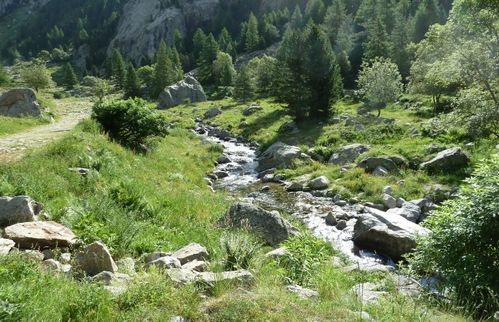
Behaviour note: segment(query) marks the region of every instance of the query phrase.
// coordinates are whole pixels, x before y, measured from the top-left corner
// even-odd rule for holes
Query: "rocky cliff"
[[[50,0],[1,0],[0,3],[0,17],[1,17],[12,12],[12,11],[25,6],[29,6],[33,8],[39,7],[44,5]]]

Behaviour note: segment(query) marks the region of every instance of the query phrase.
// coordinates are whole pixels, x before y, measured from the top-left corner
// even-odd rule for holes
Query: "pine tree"
[[[339,65],[335,64],[332,69],[332,71],[330,79],[330,86],[329,105],[332,106],[340,100],[343,96],[343,85],[344,85],[340,70],[341,69]]]
[[[346,8],[342,0],[333,0],[332,5],[327,8],[326,14],[324,20],[324,27],[329,37],[331,44],[334,45],[336,44],[338,38],[338,34],[343,24],[347,21],[348,17],[346,12]]]
[[[297,29],[301,29],[304,25],[304,19],[303,15],[299,6],[297,5],[291,17],[290,26],[293,28]]]
[[[202,29],[198,28],[195,33],[193,37],[193,56],[196,63],[197,64],[199,64],[201,53],[205,44],[207,37],[203,31]]]
[[[410,5],[408,0],[401,0],[397,5],[394,14],[395,24],[392,32],[390,37],[392,52],[391,58],[398,66],[401,74],[404,78],[409,76],[410,64],[411,64],[410,57],[407,47],[409,43],[409,39],[408,26],[407,21],[409,13],[409,5]]]
[[[241,68],[237,77],[235,85],[234,94],[235,99],[242,102],[247,102],[255,97],[256,88],[249,69],[247,65],[241,66]]]
[[[218,38],[218,45],[220,50],[224,52],[229,53],[228,50],[229,46],[231,46],[233,41],[227,29],[224,27],[221,32]]]
[[[183,79],[184,73],[181,60],[180,55],[175,46],[170,50],[170,60],[172,61],[173,67],[172,79],[171,82],[174,83],[179,81]]]
[[[441,7],[436,0],[422,0],[418,8],[414,17],[414,22],[413,41],[418,42],[423,39],[426,33],[431,25],[443,21],[445,16]]]
[[[77,86],[78,82],[77,77],[71,64],[67,63],[64,67],[63,83],[67,90],[68,89],[73,89],[76,84]]]
[[[236,72],[232,61],[232,57],[227,53],[219,52],[216,59],[213,64],[213,69],[214,79],[217,85],[222,86],[231,86],[234,84],[234,80],[236,76]]]
[[[306,8],[305,13],[307,20],[311,19],[314,23],[319,24],[323,23],[326,10],[326,9],[322,0],[308,0]]]
[[[213,83],[213,78],[212,71],[213,63],[216,59],[219,50],[218,45],[212,33],[210,33],[206,40],[201,53],[200,58],[200,64],[198,64],[199,69],[198,76],[200,82],[206,84]]]
[[[137,75],[136,71],[132,63],[128,63],[127,73],[125,91],[125,96],[129,98],[133,98],[140,97],[141,95],[141,89],[140,82]]]
[[[245,37],[245,49],[247,52],[251,52],[260,49],[261,39],[259,32],[258,25],[258,21],[256,17],[253,13],[251,13],[248,20],[247,25]]]
[[[383,57],[387,58],[391,57],[391,48],[388,35],[384,24],[381,19],[377,18],[368,25],[367,32],[367,41],[364,45],[364,60],[371,60],[377,57]]]
[[[112,65],[113,77],[115,80],[117,85],[119,89],[124,89],[126,80],[126,69],[124,60],[119,49],[115,49],[113,53],[112,60]]]
[[[163,40],[160,44],[159,50],[156,54],[156,63],[154,75],[155,87],[152,91],[153,97],[157,97],[163,91],[165,87],[169,86],[172,82],[172,77],[173,65],[171,61],[168,53],[168,49],[166,44]]]
[[[179,31],[180,30],[175,30],[174,35],[174,46],[178,51],[180,53],[184,53],[184,41],[182,35]]]

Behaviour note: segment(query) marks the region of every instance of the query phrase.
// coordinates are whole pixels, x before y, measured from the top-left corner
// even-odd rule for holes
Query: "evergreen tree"
[[[259,32],[258,25],[258,21],[256,17],[253,13],[251,13],[247,23],[246,31],[244,39],[245,41],[244,48],[247,52],[251,52],[260,49],[261,39]]]
[[[256,90],[253,78],[249,69],[247,65],[241,66],[241,68],[237,77],[235,85],[234,94],[235,99],[242,102],[246,102],[254,98]]]
[[[141,89],[140,82],[135,69],[132,63],[128,63],[127,73],[125,91],[125,96],[129,98],[133,98],[140,97],[141,95]]]
[[[371,60],[377,57],[383,57],[387,58],[391,57],[391,51],[389,39],[386,28],[381,19],[377,18],[368,25],[367,32],[367,41],[364,45],[364,60]]]
[[[180,30],[176,30],[174,33],[174,46],[178,51],[180,53],[184,53],[184,41],[182,35],[179,31]]]
[[[200,82],[204,84],[209,84],[213,83],[213,77],[212,72],[213,62],[216,60],[219,49],[218,44],[213,35],[210,33],[206,40],[201,53],[200,58],[200,62],[198,65],[199,69],[198,76]]]
[[[163,91],[165,87],[169,86],[173,80],[172,76],[173,66],[168,53],[168,49],[166,43],[162,41],[159,48],[158,52],[156,54],[156,64],[154,73],[155,87],[152,91],[153,97],[157,97]]]
[[[341,70],[340,66],[337,64],[335,64],[332,69],[332,73],[330,79],[330,89],[329,102],[330,106],[332,106],[340,100],[343,96],[343,87],[344,85],[340,70]]]
[[[390,36],[392,53],[391,58],[398,66],[402,76],[407,78],[409,74],[411,59],[407,47],[409,43],[408,26],[407,22],[409,14],[409,5],[410,5],[408,0],[401,0],[396,6],[394,15],[395,23],[393,30]]]
[[[71,64],[70,63],[66,63],[64,67],[63,84],[66,88],[67,89],[73,89],[75,85],[79,84],[78,83],[77,77]]]
[[[195,33],[193,37],[193,56],[196,63],[197,64],[199,64],[200,57],[206,42],[207,38],[206,34],[204,33],[202,29],[198,28]]]
[[[236,72],[232,61],[232,57],[228,54],[223,52],[219,52],[216,59],[213,64],[213,76],[215,81],[218,86],[231,86],[234,84],[234,80],[236,76]]]
[[[304,25],[304,18],[301,10],[299,6],[297,5],[291,17],[290,24],[291,27],[297,29],[301,29]]]
[[[184,73],[181,60],[180,59],[180,55],[175,46],[170,51],[170,60],[172,61],[173,69],[172,74],[172,78],[171,82],[174,83],[183,79]]]
[[[445,16],[441,7],[436,0],[422,0],[418,8],[414,17],[414,22],[413,41],[418,42],[423,39],[430,26],[436,23],[443,22]]]
[[[112,65],[113,77],[115,80],[117,85],[119,89],[124,89],[126,80],[126,68],[124,60],[121,53],[119,49],[114,49],[112,57]]]
[[[218,38],[218,45],[220,50],[224,52],[229,53],[228,50],[231,45],[232,47],[232,42],[233,42],[232,38],[229,33],[227,29],[224,27],[221,32]]]
[[[314,23],[318,24],[322,24],[324,20],[326,9],[322,0],[308,0],[306,8],[305,13],[307,20],[311,19]]]

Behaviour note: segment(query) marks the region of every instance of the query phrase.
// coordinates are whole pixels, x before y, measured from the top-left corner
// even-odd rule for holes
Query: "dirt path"
[[[91,102],[65,101],[57,101],[60,118],[52,123],[36,127],[17,133],[0,137],[0,162],[13,161],[21,159],[29,150],[38,148],[61,137],[66,133],[72,129],[82,120],[89,117],[92,105]]]

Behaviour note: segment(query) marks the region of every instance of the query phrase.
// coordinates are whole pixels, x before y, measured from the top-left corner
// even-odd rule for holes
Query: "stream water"
[[[285,182],[262,183],[258,176],[257,168],[258,164],[257,158],[259,153],[253,145],[239,140],[226,134],[220,135],[220,130],[206,125],[199,124],[195,132],[209,142],[221,145],[224,150],[224,155],[228,158],[216,166],[214,173],[224,173],[212,184],[215,189],[227,191],[243,201],[251,202],[268,210],[277,210],[281,213],[285,212],[298,219],[316,236],[332,243],[334,247],[348,257],[355,267],[364,271],[386,271],[395,269],[395,264],[390,259],[372,252],[357,248],[352,241],[353,229],[358,214],[364,210],[362,205],[347,205],[340,207],[330,198],[315,196],[308,192],[287,192],[284,188]],[[344,220],[346,224],[342,230],[334,226],[326,224],[326,216],[331,213],[339,220]]]

